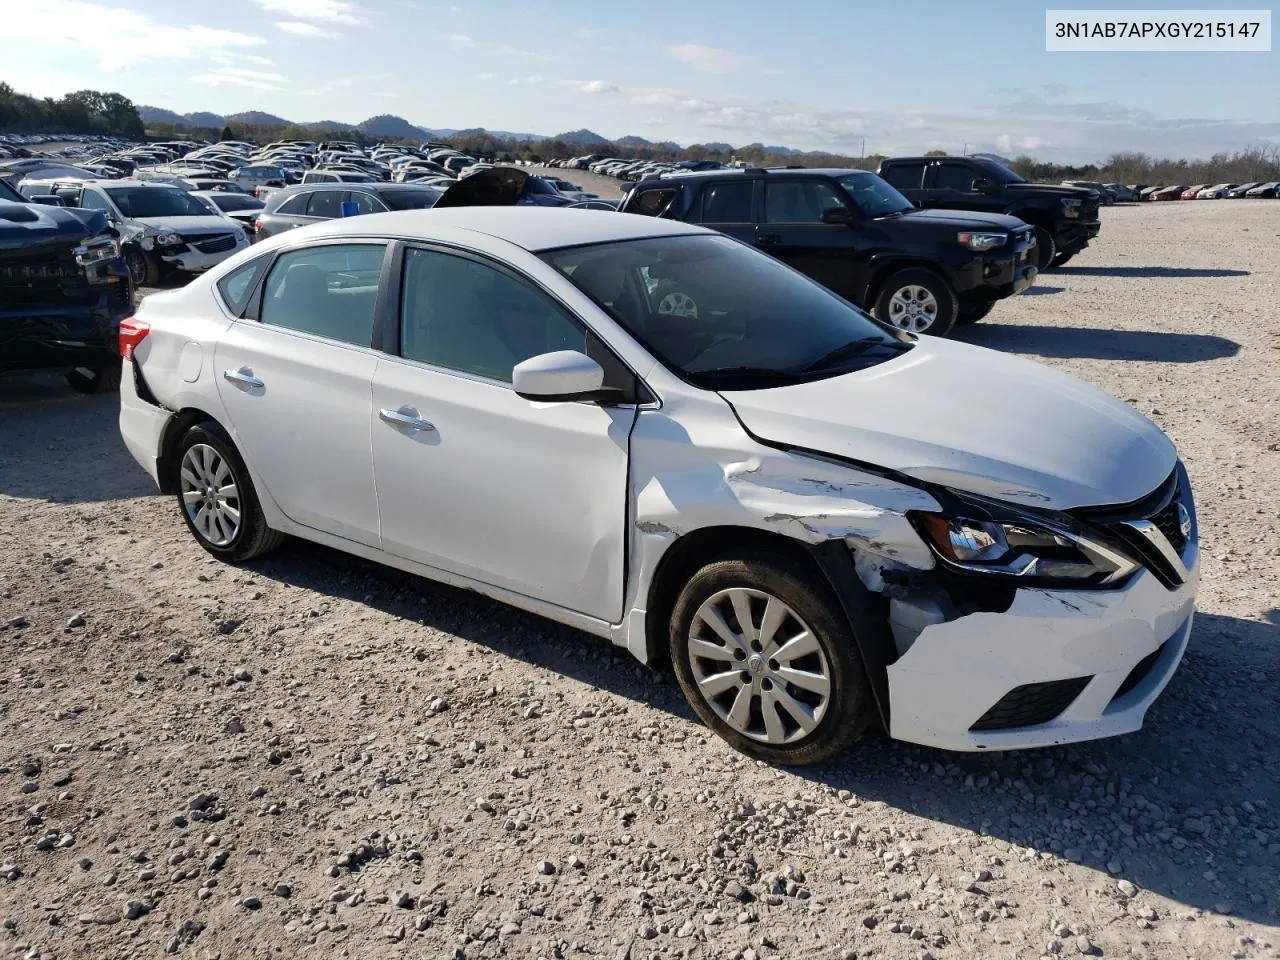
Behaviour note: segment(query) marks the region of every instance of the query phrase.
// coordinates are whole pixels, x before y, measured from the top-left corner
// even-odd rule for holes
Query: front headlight
[[[175,233],[167,233],[158,235],[154,241],[161,246],[176,246],[183,242],[180,236]]]
[[[1077,198],[1064,198],[1062,201],[1063,215],[1069,218],[1079,218],[1083,201]]]
[[[917,512],[910,517],[945,566],[971,573],[1049,583],[1065,587],[1116,587],[1140,567],[1138,563],[1115,547],[1086,532],[1066,516],[1032,516],[995,503],[963,497],[953,514]]]
[[[962,232],[957,235],[958,242],[972,250],[983,251],[994,249],[1003,245],[1008,237],[1004,234],[998,233],[972,232]]]
[[[114,239],[107,237],[91,239],[73,250],[78,263],[84,267],[117,257],[119,253],[119,248],[117,243]]]

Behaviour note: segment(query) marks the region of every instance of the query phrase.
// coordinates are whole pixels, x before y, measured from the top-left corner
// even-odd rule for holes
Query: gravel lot
[[[24,957],[385,957],[824,958],[1033,958],[1045,955],[1174,958],[1280,957],[1280,515],[1280,202],[1223,201],[1107,208],[1101,242],[961,336],[1068,370],[1126,398],[1173,434],[1197,487],[1204,551],[1200,612],[1186,661],[1138,735],[1070,748],[997,755],[954,755],[869,737],[829,766],[798,771],[769,769],[734,754],[693,720],[670,676],[649,672],[599,641],[473,596],[298,542],[240,570],[208,559],[120,444],[114,397],[79,398],[52,377],[0,380],[0,638],[9,655],[1,687],[0,917],[6,954]]]

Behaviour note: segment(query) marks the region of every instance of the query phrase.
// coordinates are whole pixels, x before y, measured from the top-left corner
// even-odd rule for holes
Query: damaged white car
[[[894,738],[963,751],[1043,746],[1134,731],[1177,667],[1190,634],[1198,569],[1196,518],[1186,475],[1167,436],[1129,406],[1069,376],[985,349],[890,330],[784,264],[720,234],[667,220],[531,208],[493,207],[401,212],[325,222],[261,243],[181,290],[152,295],[122,328],[121,434],[204,548],[233,563],[252,559],[292,535],[473,590],[609,639],[648,663],[669,659],[695,713],[739,750],[774,763],[807,763],[830,757],[879,719]],[[672,290],[697,298],[696,314],[670,309]]]

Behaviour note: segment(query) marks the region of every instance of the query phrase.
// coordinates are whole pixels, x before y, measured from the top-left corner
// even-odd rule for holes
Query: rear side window
[[[895,163],[884,168],[880,175],[885,180],[899,190],[908,189],[919,189],[922,185],[925,163]]]
[[[703,191],[701,223],[750,223],[752,219],[752,205],[753,183],[749,181],[712,184]]]
[[[385,246],[381,244],[342,244],[319,246],[287,252],[278,257],[266,279],[261,314],[263,323],[364,347],[371,346],[375,307]]]
[[[677,190],[673,188],[658,188],[641,191],[628,206],[628,212],[651,216],[664,216],[676,196]]]
[[[259,258],[228,274],[217,282],[218,291],[229,310],[237,317],[242,316],[258,279],[265,268],[269,258]]]
[[[979,177],[970,167],[961,164],[944,163],[936,165],[934,185],[935,189],[946,189],[964,192],[971,192],[973,181]]]
[[[331,219],[341,217],[341,204],[346,192],[342,190],[319,190],[309,194],[310,198],[307,208],[308,216]]]
[[[307,211],[307,206],[310,198],[309,194],[303,193],[290,197],[276,209],[276,213],[288,215],[306,215]]]

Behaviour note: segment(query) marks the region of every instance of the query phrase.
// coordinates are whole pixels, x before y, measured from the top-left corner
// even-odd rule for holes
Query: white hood
[[[151,233],[205,234],[234,232],[241,229],[241,225],[225,217],[210,215],[208,216],[169,216],[134,218],[131,222],[144,227]]]
[[[1026,505],[1058,509],[1126,503],[1148,494],[1167,478],[1177,462],[1173,444],[1154,423],[1107,393],[1043,365],[991,350],[924,336],[904,355],[868,369],[820,381],[763,390],[722,392],[751,433],[767,441],[810,449],[888,468],[924,481]]]

